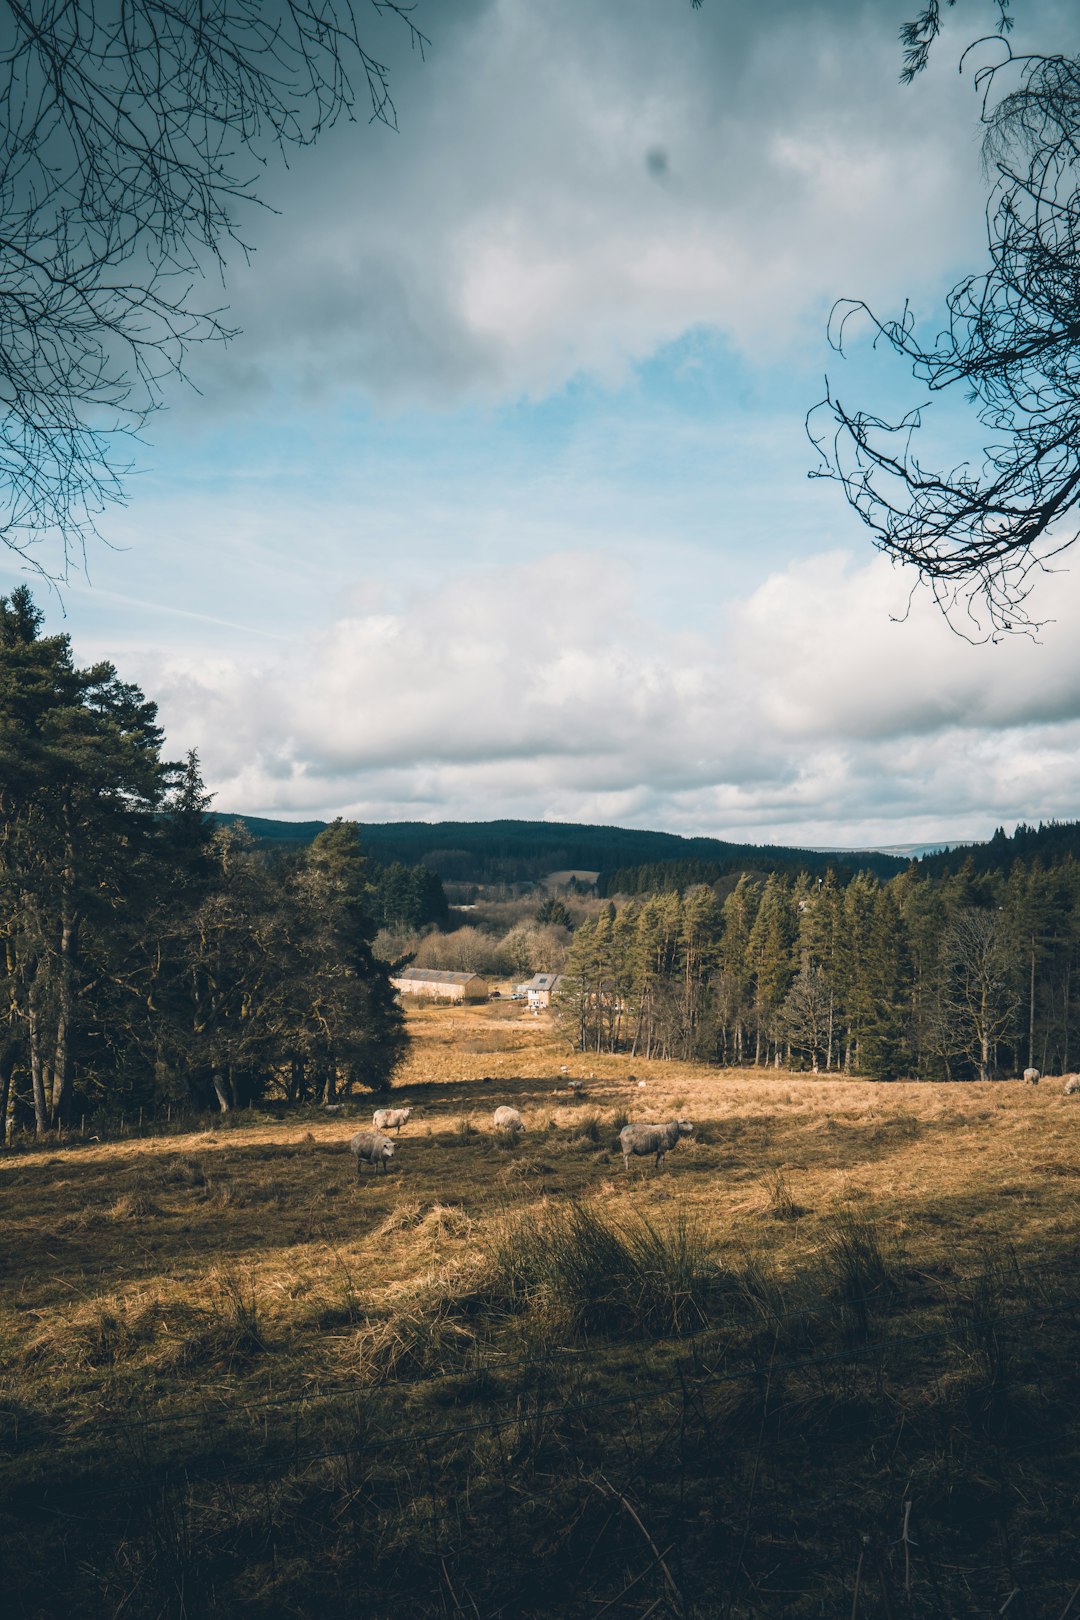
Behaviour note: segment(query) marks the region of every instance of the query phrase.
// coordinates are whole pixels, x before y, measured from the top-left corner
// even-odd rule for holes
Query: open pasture
[[[409,1011],[414,1044],[391,1099],[414,1107],[387,1175],[356,1177],[346,1143],[382,1098],[355,1097],[339,1115],[229,1117],[197,1132],[16,1151],[0,1162],[5,1234],[0,1313],[0,1503],[17,1614],[304,1615],[611,1615],[980,1615],[999,1612],[1058,1620],[1080,1575],[1074,1505],[1077,1468],[1075,1283],[1078,1101],[1055,1085],[897,1085],[569,1054],[550,1022],[507,1003]],[[643,1158],[625,1174],[614,1139],[625,1120],[679,1117],[696,1122],[659,1173]],[[490,1125],[497,1104],[519,1109],[527,1130],[509,1141]]]

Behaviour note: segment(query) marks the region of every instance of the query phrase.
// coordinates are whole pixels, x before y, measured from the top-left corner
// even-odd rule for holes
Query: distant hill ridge
[[[360,823],[364,847],[376,863],[426,864],[447,880],[470,882],[523,881],[573,869],[599,872],[600,893],[641,892],[647,883],[668,879],[673,887],[737,870],[869,870],[886,879],[915,862],[921,871],[935,875],[957,871],[969,861],[976,871],[1007,870],[1018,860],[1053,863],[1069,857],[1080,859],[1080,821],[1019,824],[1010,836],[1000,827],[991,839],[981,843],[893,846],[893,851],[798,848],[794,846],[742,844],[709,837],[685,837],[673,833],[584,824],[512,820],[480,822]],[[294,847],[311,842],[329,823],[321,820],[297,822],[217,812],[211,818],[219,824],[240,820],[258,842]]]
[[[883,877],[892,876],[909,864],[903,858],[870,851],[824,851],[783,846],[736,843],[709,837],[688,837],[666,832],[566,823],[502,820],[485,822],[409,822],[360,824],[364,847],[372,859],[380,863],[426,864],[446,880],[472,882],[537,880],[555,872],[574,870],[598,871],[600,893],[618,892],[611,882],[632,869],[693,862],[722,871],[748,867],[756,870],[793,869],[824,872],[831,866],[873,870]],[[212,818],[219,823],[241,821],[257,841],[292,847],[310,842],[329,824],[323,821],[294,822],[216,812]]]

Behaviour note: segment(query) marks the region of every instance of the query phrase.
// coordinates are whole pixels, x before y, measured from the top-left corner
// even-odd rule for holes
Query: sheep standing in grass
[[[376,1132],[384,1132],[389,1129],[393,1129],[397,1131],[406,1123],[413,1110],[411,1106],[400,1108],[380,1108],[375,1111],[373,1117],[373,1127]]]
[[[1066,1081],[1064,1088],[1064,1095],[1069,1096],[1080,1094],[1080,1076],[1076,1075],[1072,1075]]]
[[[496,1129],[515,1135],[526,1130],[521,1114],[513,1107],[503,1105],[495,1109],[493,1116],[493,1123]]]
[[[1025,1083],[1038,1086],[1041,1077],[1038,1069],[1033,1067],[1029,1067],[1024,1070],[1023,1079]]]
[[[356,1157],[357,1178],[362,1174],[362,1166],[366,1162],[372,1165],[376,1175],[381,1167],[385,1171],[389,1160],[393,1158],[395,1150],[394,1142],[388,1137],[377,1132],[359,1132],[350,1140],[349,1149]]]
[[[693,1123],[685,1119],[675,1119],[663,1125],[655,1125],[642,1122],[628,1124],[618,1134],[625,1170],[629,1170],[631,1156],[645,1156],[655,1153],[655,1164],[658,1169],[663,1163],[666,1153],[676,1145],[682,1136],[692,1135]]]

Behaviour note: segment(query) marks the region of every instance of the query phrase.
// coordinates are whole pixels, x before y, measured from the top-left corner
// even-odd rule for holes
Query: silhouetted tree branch
[[[190,344],[227,336],[220,311],[196,303],[193,288],[234,242],[243,205],[257,201],[256,179],[274,152],[308,144],[365,98],[373,119],[395,124],[386,66],[363,46],[352,0],[8,0],[0,15],[0,540],[25,555],[46,535],[60,537],[66,563],[81,546],[105,504],[121,499],[130,437],[159,402],[163,380],[182,372]],[[396,18],[421,50],[426,42],[411,20],[411,5],[391,0],[367,0],[375,12]]]
[[[1029,625],[1024,605],[1036,570],[1076,537],[1060,527],[1075,512],[1080,490],[1080,62],[1060,56],[1013,57],[1012,53],[975,75],[983,98],[984,156],[996,179],[986,210],[990,269],[959,282],[947,297],[948,327],[929,345],[917,336],[910,313],[884,321],[859,301],[843,300],[834,307],[829,340],[841,351],[852,316],[867,316],[881,339],[911,363],[914,375],[934,392],[960,386],[977,409],[978,419],[991,436],[978,467],[965,463],[942,472],[927,468],[916,449],[922,414],[916,410],[897,422],[847,405],[832,392],[810,418],[811,433],[825,460],[823,475],[836,478],[883,552],[916,568],[948,613],[960,606],[974,624],[995,633]]]

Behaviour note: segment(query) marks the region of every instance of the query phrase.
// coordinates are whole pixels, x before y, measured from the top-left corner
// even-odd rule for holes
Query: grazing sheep
[[[1068,1096],[1080,1094],[1080,1076],[1072,1075],[1067,1080],[1064,1087],[1064,1095]]]
[[[519,1111],[512,1107],[502,1105],[495,1109],[493,1116],[493,1123],[496,1128],[511,1133],[516,1134],[525,1130],[525,1126]]]
[[[1033,1085],[1038,1085],[1041,1077],[1038,1069],[1033,1067],[1029,1067],[1024,1070],[1023,1078],[1024,1082]]]
[[[391,1129],[399,1130],[407,1121],[413,1110],[411,1106],[402,1108],[380,1108],[375,1111],[373,1117],[373,1127],[376,1132],[382,1132]]]
[[[350,1140],[349,1149],[356,1157],[357,1178],[361,1176],[363,1162],[371,1164],[376,1174],[381,1166],[385,1173],[387,1163],[395,1154],[395,1143],[388,1137],[377,1132],[359,1132]]]
[[[569,1079],[566,1084],[567,1091],[571,1093],[578,1094],[584,1090],[584,1082],[579,1079]]]
[[[624,1162],[624,1167],[628,1172],[631,1156],[645,1156],[654,1152],[657,1169],[661,1166],[668,1151],[676,1145],[682,1136],[693,1134],[693,1123],[685,1119],[675,1119],[664,1125],[654,1125],[641,1122],[628,1124],[619,1132],[619,1140]]]

